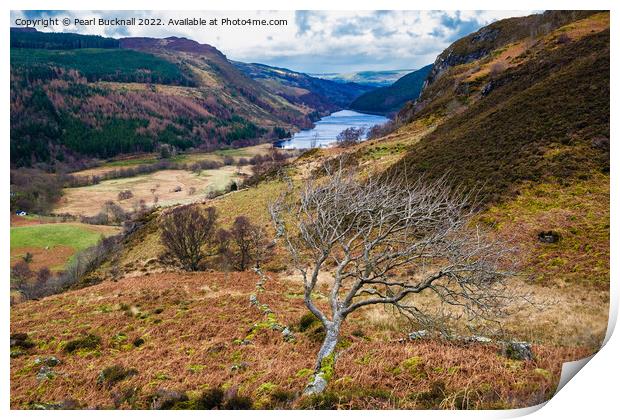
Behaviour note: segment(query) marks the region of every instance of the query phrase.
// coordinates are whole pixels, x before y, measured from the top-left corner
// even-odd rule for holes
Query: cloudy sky
[[[215,46],[231,59],[248,62],[258,62],[310,73],[344,72],[367,70],[416,69],[433,62],[436,56],[451,43],[461,37],[499,19],[529,14],[533,11],[330,11],[178,11],[12,11],[11,16],[11,26],[15,26],[18,19],[34,19],[52,17],[69,18],[71,22],[68,26],[36,26],[41,31],[74,32],[115,37],[140,36],[164,37],[171,36],[182,36]],[[185,18],[222,19],[286,19],[288,24],[280,26],[187,26],[169,25],[169,19],[180,19]],[[125,18],[162,18],[163,26],[127,26],[73,25],[74,18]]]

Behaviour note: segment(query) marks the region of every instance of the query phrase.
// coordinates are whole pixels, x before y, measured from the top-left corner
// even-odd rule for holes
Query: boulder
[[[37,402],[30,404],[29,408],[33,410],[73,410],[81,408],[81,406],[79,402],[75,400],[71,399],[66,399],[56,403],[49,403]]]
[[[29,339],[28,334],[24,333],[14,333],[10,335],[10,347],[19,347],[23,349],[26,349],[34,347],[34,343]]]
[[[502,353],[504,357],[515,360],[533,360],[533,355],[530,343],[524,342],[513,341],[509,342],[503,342]]]
[[[231,372],[238,372],[246,370],[249,366],[250,365],[246,362],[240,362],[242,363],[232,365],[231,368]]]
[[[488,343],[492,342],[492,339],[487,337],[475,335],[467,338],[468,339],[467,341],[473,342],[484,343]]]
[[[428,331],[424,330],[420,330],[418,331],[412,332],[408,334],[409,341],[410,340],[417,340],[425,338],[427,335],[428,337]]]
[[[187,401],[189,399],[186,393],[177,391],[161,389],[156,392],[156,393],[152,398],[151,409],[160,410],[168,410],[174,408],[176,404]]]
[[[494,86],[494,85],[493,81],[492,81],[483,86],[480,92],[482,96],[486,96],[487,95],[493,90]]]
[[[34,362],[35,365],[42,365],[50,367],[52,367],[56,366],[62,362],[59,359],[54,356],[50,356],[48,357],[37,357]]]
[[[282,331],[282,335],[285,341],[289,342],[295,340],[295,336],[291,330],[287,327],[285,327]]]
[[[36,376],[36,379],[40,381],[43,380],[49,379],[53,379],[56,375],[53,371],[49,366],[43,365],[39,370]]]
[[[552,231],[542,231],[538,234],[538,238],[540,242],[547,243],[555,243],[559,241],[560,237],[559,233]]]

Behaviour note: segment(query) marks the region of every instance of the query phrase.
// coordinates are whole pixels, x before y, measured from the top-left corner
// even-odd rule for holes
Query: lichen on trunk
[[[336,355],[335,351],[337,346],[340,332],[340,322],[330,322],[326,328],[326,335],[318,355],[314,373],[309,384],[305,387],[304,395],[310,395],[322,393],[326,388],[334,373]]]

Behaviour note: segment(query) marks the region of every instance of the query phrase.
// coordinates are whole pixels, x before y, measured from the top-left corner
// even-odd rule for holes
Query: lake
[[[389,120],[382,116],[361,113],[349,110],[343,110],[331,114],[316,121],[314,129],[305,130],[295,133],[291,139],[285,140],[275,143],[277,147],[289,149],[306,149],[316,147],[325,147],[336,142],[338,134],[350,127],[363,127],[367,129],[375,125],[384,123]]]

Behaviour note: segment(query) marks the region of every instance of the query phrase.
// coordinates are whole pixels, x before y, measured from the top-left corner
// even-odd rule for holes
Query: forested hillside
[[[71,33],[56,33],[52,35],[42,32],[40,32],[33,28],[11,28],[10,35],[10,48],[45,49],[56,50],[82,48],[119,48],[119,41],[112,38],[107,38],[96,35],[83,35]]]
[[[236,147],[276,139],[300,128],[310,127],[321,115],[337,109],[360,91],[360,87],[343,85],[326,99],[324,88],[316,94],[311,85],[304,95],[312,100],[304,100],[280,90],[270,90],[243,74],[216,48],[182,38],[128,38],[120,40],[75,34],[11,31],[11,151],[13,166],[37,166],[49,169],[78,168],[89,158],[108,158],[121,154],[155,151],[162,144],[168,144],[180,149],[194,148],[208,150],[224,147]]]

